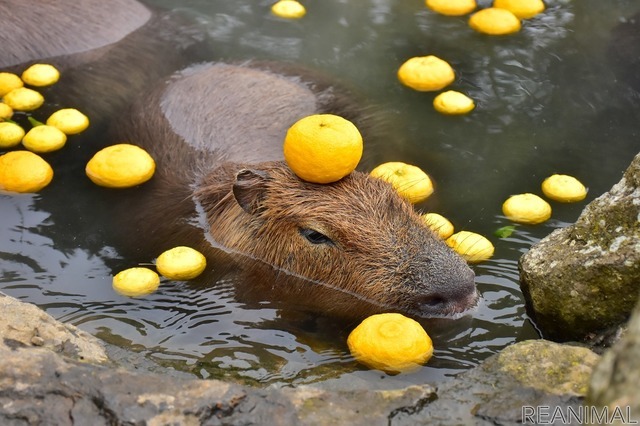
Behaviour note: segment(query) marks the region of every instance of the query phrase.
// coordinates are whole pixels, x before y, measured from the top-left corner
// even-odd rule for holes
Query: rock
[[[435,389],[428,385],[420,385],[397,390],[366,391],[366,390],[330,392],[310,387],[300,387],[293,389],[283,389],[283,393],[292,404],[296,411],[296,422],[303,425],[325,425],[329,426],[340,425],[388,425],[401,413],[413,414],[424,406],[437,398]]]
[[[22,302],[0,292],[0,312],[2,312],[3,320],[0,324],[0,336],[2,340],[2,345],[9,348],[18,348],[34,346],[46,348],[77,360],[95,363],[102,363],[108,360],[104,346],[101,341],[87,333],[71,325],[61,323],[34,305]]]
[[[0,294],[0,308],[4,315],[0,328],[0,425],[140,424],[157,425],[172,424],[189,425],[212,424],[258,424],[281,425],[313,424],[385,425],[399,412],[412,412],[436,398],[435,390],[428,384],[395,391],[348,391],[334,392],[308,387],[289,389],[258,389],[215,380],[205,380],[133,371],[115,367],[108,361],[100,341],[73,326],[62,324],[34,306]]]
[[[355,425],[420,424],[515,424],[521,421],[523,406],[578,407],[586,391],[589,374],[599,357],[587,349],[540,340],[519,343],[490,358],[480,366],[445,384],[438,393],[429,385],[413,386],[404,389],[383,391],[327,391],[307,386],[281,389],[257,389],[220,381],[178,378],[74,362],[42,347],[0,348],[0,423],[9,425],[36,424],[185,424]]]
[[[0,347],[0,357],[4,360],[0,365],[0,424],[54,424],[58,425],[79,424],[178,424],[182,425],[219,424],[258,424],[281,425],[318,424],[386,425],[390,416],[399,411],[422,405],[435,397],[434,389],[428,386],[415,386],[402,391],[374,391],[332,392],[303,387],[294,389],[272,390],[257,389],[215,380],[185,379],[71,362],[44,348],[22,348],[10,350]]]
[[[461,424],[490,425],[504,425],[519,424],[523,422],[523,414],[528,414],[537,407],[556,407],[565,413],[570,407],[576,410],[581,405],[588,388],[590,374],[600,357],[587,348],[560,344],[544,340],[530,340],[511,345],[499,353],[489,358],[478,367],[461,374],[454,380],[446,383],[437,390],[438,399],[414,413],[400,413],[394,420],[393,425],[433,424],[438,425]]]
[[[260,389],[214,380],[204,380],[116,368],[106,360],[104,349],[98,340],[72,326],[61,324],[36,307],[2,295],[0,301],[6,320],[0,328],[0,425],[47,424],[65,425],[72,424],[194,424],[346,425],[429,424],[515,424],[522,421],[522,406],[578,407],[586,393],[589,374],[599,357],[587,348],[563,345],[543,340],[526,341],[510,346],[475,368],[444,384],[439,391],[426,384],[395,390],[330,391],[308,386],[278,389]]]
[[[640,382],[640,302],[636,307],[630,320],[626,333],[616,345],[606,352],[592,374],[587,400],[587,404],[599,407],[607,407],[608,413],[613,413],[617,406],[625,413],[628,406],[633,420],[640,421],[640,394],[637,389]]]
[[[586,390],[588,377],[599,357],[587,349],[540,340],[517,343],[491,357],[480,366],[443,385],[438,392],[427,384],[392,390],[331,391],[309,386],[278,389],[259,389],[216,380],[201,380],[188,377],[128,370],[105,361],[104,349],[98,340],[72,326],[61,324],[36,307],[2,295],[0,301],[6,319],[0,329],[0,425],[53,424],[57,425],[86,424],[210,425],[227,424],[311,425],[360,425],[369,426],[393,424],[515,424],[522,419],[522,406],[544,405],[565,408],[579,405]]]
[[[590,334],[617,327],[627,320],[637,300],[640,289],[640,153],[634,159],[621,180],[608,192],[596,199],[587,206],[574,225],[553,232],[531,248],[520,260],[520,280],[528,311],[544,337],[559,341],[582,340]]]

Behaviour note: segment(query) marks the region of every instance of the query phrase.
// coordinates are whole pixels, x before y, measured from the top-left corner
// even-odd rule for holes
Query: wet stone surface
[[[115,365],[102,356],[89,356],[86,347],[104,348],[97,339],[71,326],[61,324],[34,306],[3,295],[0,300],[12,313],[1,330],[0,358],[0,423],[10,425],[45,424],[184,424],[363,425],[409,424],[518,424],[522,418],[522,407],[541,405],[576,407],[583,401],[591,370],[600,357],[586,348],[538,340],[525,341],[508,347],[479,366],[460,375],[437,389],[427,384],[395,390],[371,391],[367,390],[329,391],[307,386],[277,389],[259,389],[216,380],[202,380],[130,370]],[[32,343],[33,329],[43,330],[49,326],[56,333],[40,333],[43,342]],[[20,333],[14,332],[27,316],[35,320]],[[49,341],[63,343],[52,346]],[[60,350],[66,346],[72,350]]]

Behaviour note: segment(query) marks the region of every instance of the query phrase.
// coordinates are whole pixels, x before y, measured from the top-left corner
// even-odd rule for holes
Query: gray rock
[[[72,325],[61,323],[34,305],[22,302],[0,292],[0,310],[3,319],[0,323],[0,336],[3,340],[2,344],[7,347],[14,348],[35,346],[47,348],[53,351],[78,360],[95,363],[102,363],[108,360],[104,346],[100,340],[81,330]]]
[[[626,414],[626,407],[629,407],[632,419],[640,422],[640,393],[637,386],[640,382],[640,302],[636,307],[630,320],[626,333],[616,345],[606,352],[592,374],[587,400],[587,404],[599,407],[607,407],[610,414],[618,407]]]
[[[545,337],[560,341],[585,339],[588,335],[618,326],[627,320],[637,300],[640,289],[640,153],[634,159],[621,180],[612,189],[589,204],[574,225],[553,232],[534,246],[520,260],[520,280],[528,311]]]
[[[30,348],[8,349],[0,348],[0,424],[7,425],[49,424],[54,425],[87,424],[95,425],[106,424],[193,425],[246,424],[293,425],[301,424],[328,425],[342,424],[359,425],[386,425],[395,412],[409,411],[436,397],[431,386],[416,386],[400,391],[374,391],[330,392],[306,387],[278,390],[255,389],[215,380],[186,379],[71,362],[44,348]]]
[[[425,385],[390,391],[327,391],[311,387],[263,390],[214,380],[199,380],[170,377],[74,362],[42,347],[0,348],[0,425],[51,424],[61,425],[80,424],[194,424],[346,425],[429,424],[517,424],[521,419],[523,406],[577,407],[581,403],[592,367],[599,357],[586,348],[567,346],[541,340],[518,343],[492,357],[479,367],[444,385],[437,395],[432,387]]]
[[[508,347],[499,353],[489,358],[477,368],[461,374],[455,380],[446,383],[437,390],[438,399],[414,413],[401,413],[397,415],[393,424],[406,425],[420,424],[443,425],[459,424],[492,425],[509,425],[522,423],[523,413],[528,414],[540,407],[556,408],[566,414],[569,408],[576,410],[582,403],[587,392],[590,374],[600,357],[587,348],[560,344],[544,340],[531,340],[518,343]]]
[[[62,324],[34,306],[0,294],[0,310],[4,314],[0,326],[0,425],[95,425],[120,424],[177,425],[258,424],[281,425],[314,424],[386,425],[398,412],[412,412],[435,398],[435,389],[428,385],[414,386],[398,391],[352,391],[334,392],[307,387],[265,390],[214,380],[204,380],[134,371],[118,368],[108,361],[101,341],[72,326]]]
[[[0,301],[6,319],[0,329],[0,425],[138,424],[159,425],[171,424],[180,425],[256,424],[283,425],[364,425],[369,426],[395,424],[515,424],[521,420],[523,406],[550,405],[564,408],[578,406],[587,388],[587,379],[599,356],[584,348],[561,345],[543,340],[523,342],[509,347],[476,368],[443,385],[438,392],[430,385],[412,386],[404,389],[381,391],[330,391],[307,386],[279,389],[258,389],[216,380],[202,380],[172,375],[131,371],[106,362],[102,345],[93,337],[71,326],[61,324],[37,308],[3,295]]]

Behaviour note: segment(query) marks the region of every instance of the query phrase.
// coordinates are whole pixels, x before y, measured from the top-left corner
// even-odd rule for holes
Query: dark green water
[[[111,287],[112,268],[133,266],[104,240],[112,230],[103,224],[108,218],[96,208],[96,199],[104,196],[117,203],[117,195],[100,193],[82,174],[83,164],[74,164],[74,144],[49,158],[56,168],[56,181],[40,195],[0,195],[0,291],[40,305],[52,315],[118,345],[128,347],[161,364],[204,377],[227,377],[260,385],[316,383],[338,388],[392,388],[414,383],[437,382],[473,366],[513,342],[538,336],[526,315],[518,284],[517,259],[534,243],[552,231],[574,221],[586,203],[612,187],[640,148],[640,95],[632,89],[624,61],[611,61],[611,51],[626,41],[613,39],[612,30],[640,11],[637,1],[549,1],[545,13],[525,22],[521,33],[505,37],[482,36],[468,29],[465,18],[442,17],[426,9],[421,1],[397,2],[382,0],[304,2],[309,13],[300,21],[286,21],[270,16],[268,1],[159,1],[154,2],[194,20],[194,27],[205,33],[216,54],[210,61],[261,58],[294,61],[322,71],[360,93],[364,101],[381,108],[394,131],[388,140],[365,146],[368,156],[376,162],[403,161],[419,166],[433,177],[437,192],[417,208],[445,214],[457,227],[487,235],[496,247],[495,257],[474,267],[482,300],[479,307],[465,318],[422,322],[435,341],[435,356],[425,367],[415,373],[391,376],[361,367],[349,356],[345,341],[352,325],[325,318],[313,325],[284,318],[274,307],[248,305],[235,299],[233,276],[207,286],[165,282],[157,293],[137,300],[116,295]],[[511,237],[499,240],[492,232],[510,223],[501,215],[501,204],[511,193],[540,192],[541,181],[554,172],[575,175],[590,188],[586,201],[570,205],[553,204],[552,220],[537,226],[519,226]],[[458,75],[451,88],[467,94],[477,102],[476,110],[464,117],[445,117],[432,110],[433,93],[417,93],[398,83],[395,71],[408,57],[434,54],[450,62]],[[101,133],[97,131],[78,137],[75,143],[89,143]],[[640,47],[629,47],[630,54],[640,55]]]

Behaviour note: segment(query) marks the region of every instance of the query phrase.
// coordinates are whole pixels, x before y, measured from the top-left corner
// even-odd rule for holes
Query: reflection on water
[[[269,16],[270,1],[182,1],[156,0],[156,4],[173,9],[193,20],[195,28],[205,32],[219,59],[265,58],[301,62],[334,76],[382,107],[395,133],[393,140],[366,146],[365,153],[375,162],[398,160],[419,165],[435,179],[436,194],[417,208],[444,213],[457,227],[488,235],[496,247],[495,258],[474,267],[482,300],[472,314],[456,320],[421,320],[434,341],[435,355],[425,368],[410,374],[390,376],[358,366],[347,352],[346,337],[357,321],[307,314],[268,298],[263,287],[234,270],[225,256],[213,263],[214,277],[192,283],[163,281],[159,292],[137,300],[116,295],[111,288],[111,272],[153,259],[122,258],[112,239],[119,229],[111,220],[108,207],[122,201],[120,194],[93,187],[81,172],[91,148],[103,135],[97,131],[78,136],[64,151],[51,156],[57,179],[40,195],[0,195],[0,290],[39,305],[55,317],[77,325],[111,343],[126,346],[160,364],[207,378],[231,378],[261,385],[322,382],[323,386],[383,388],[443,380],[468,368],[515,341],[538,336],[527,318],[518,284],[517,260],[531,245],[553,230],[573,222],[585,204],[567,205],[553,204],[553,219],[537,227],[519,226],[510,238],[497,239],[492,231],[510,223],[501,215],[500,204],[512,193],[537,192],[544,177],[557,172],[575,175],[589,186],[588,202],[617,182],[638,148],[639,103],[637,94],[615,76],[630,74],[610,66],[606,55],[612,29],[623,19],[638,11],[634,1],[549,1],[546,13],[525,23],[522,33],[503,38],[484,37],[469,30],[464,18],[447,18],[430,13],[421,4],[380,0],[352,2],[336,0],[307,4],[308,14],[302,21],[288,22]],[[452,88],[465,92],[477,101],[477,109],[467,117],[444,117],[432,110],[433,94],[413,92],[397,83],[395,69],[410,56],[435,54],[451,62],[458,76]]]

